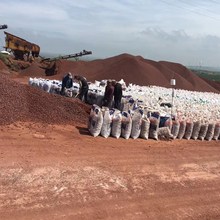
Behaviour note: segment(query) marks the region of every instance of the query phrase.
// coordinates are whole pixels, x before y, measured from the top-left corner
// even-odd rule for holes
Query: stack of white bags
[[[102,135],[104,137],[112,136],[118,138],[121,136],[126,139],[130,137],[135,138],[140,137],[145,139],[150,138],[158,139],[158,136],[164,136],[163,133],[171,133],[170,138],[201,140],[219,140],[220,122],[220,94],[204,92],[197,92],[175,89],[173,99],[172,98],[172,89],[154,86],[141,86],[130,84],[127,87],[124,80],[119,80],[123,87],[123,92],[122,105],[120,111],[115,109],[101,109],[102,101],[107,80],[103,80],[90,83],[87,97],[89,104],[96,106],[95,108],[103,118],[101,129],[98,135]],[[29,78],[29,85],[39,88],[49,93],[60,94],[61,88],[61,81],[57,80],[51,80],[39,78]],[[75,97],[79,90],[79,84],[74,82],[73,87],[65,91],[67,97]],[[170,117],[169,125],[165,125],[157,126],[163,117]],[[170,103],[174,106],[171,108],[167,107],[167,105],[161,106],[158,101],[159,99],[166,103]],[[159,117],[154,114],[152,117],[151,113],[154,113],[157,112]],[[149,132],[144,131],[144,127],[147,131],[147,129],[149,124]],[[95,133],[91,132],[92,136],[96,136]],[[109,124],[111,124],[111,129],[109,128]],[[156,130],[158,126],[160,130]],[[90,114],[90,121],[92,117]]]
[[[89,118],[88,129],[92,136],[96,137],[100,135],[107,139],[110,136],[117,138],[122,137],[126,139],[130,138],[135,139],[139,138],[148,139],[155,139],[153,140],[164,139],[169,140],[178,138],[179,139],[207,140],[207,141],[216,140],[220,138],[220,123],[213,124],[215,123],[202,123],[199,121],[194,122],[176,119],[169,117],[160,116],[160,112],[145,112],[138,108],[136,110],[122,111],[122,112],[116,109],[102,108],[94,104],[92,106]],[[164,122],[161,127],[161,121]]]

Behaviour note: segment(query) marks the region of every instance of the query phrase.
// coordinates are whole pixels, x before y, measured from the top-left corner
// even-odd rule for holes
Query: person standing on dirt
[[[122,86],[119,82],[115,82],[114,85],[114,108],[119,109],[117,110],[121,110],[121,106],[122,92]]]
[[[64,95],[65,93],[65,89],[70,88],[73,86],[72,74],[69,72],[63,77],[62,82],[61,95]]]
[[[114,92],[114,86],[112,85],[112,81],[108,80],[107,83],[106,88],[105,86],[105,91],[103,101],[103,106],[110,108],[112,107],[112,104]]]
[[[87,102],[87,98],[88,90],[89,88],[88,83],[85,77],[79,75],[75,75],[77,76],[74,76],[74,80],[75,78],[79,83],[80,86],[79,91],[78,97],[81,101],[85,101],[86,104]]]

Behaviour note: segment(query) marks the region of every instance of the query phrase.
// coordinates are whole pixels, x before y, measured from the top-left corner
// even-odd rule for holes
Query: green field
[[[198,69],[190,69],[191,71],[195,73],[202,78],[208,79],[212,81],[215,81],[220,82],[220,72],[218,71],[213,71]]]

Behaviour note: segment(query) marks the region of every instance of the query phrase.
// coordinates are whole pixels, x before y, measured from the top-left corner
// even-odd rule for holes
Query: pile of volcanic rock
[[[16,82],[12,80],[6,75],[0,74],[0,125],[7,125],[16,122],[38,122],[48,124],[68,124],[72,125],[83,124],[87,124],[87,120],[90,107],[77,99],[73,99],[43,92],[36,88],[31,87],[27,85],[23,85]]]

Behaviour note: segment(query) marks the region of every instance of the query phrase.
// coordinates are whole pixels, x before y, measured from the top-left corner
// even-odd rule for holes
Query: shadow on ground
[[[89,135],[90,137],[90,134],[88,130],[88,128],[79,126],[76,126],[77,130],[78,129],[80,134],[83,135]]]

